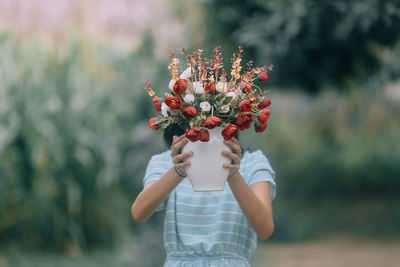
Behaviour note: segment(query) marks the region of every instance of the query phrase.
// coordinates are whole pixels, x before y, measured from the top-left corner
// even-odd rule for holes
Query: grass
[[[303,242],[278,243],[269,241],[260,243],[251,263],[253,267],[264,267],[273,266],[280,267],[305,266],[309,267],[320,266],[328,267],[333,266],[349,267],[360,266],[366,267],[385,266],[396,266],[400,260],[400,254],[397,253],[400,249],[400,240],[385,241],[368,239],[361,239],[349,236],[332,236],[326,238]],[[14,252],[4,252],[0,253],[0,267],[73,267],[104,267],[108,266],[121,267],[150,267],[161,266],[163,260],[158,250],[150,250],[139,242],[131,242],[114,251],[97,251],[86,254],[71,250],[68,255],[52,254],[44,252],[39,254],[30,254]],[[158,237],[152,242],[157,244]],[[157,261],[150,260],[158,257]]]

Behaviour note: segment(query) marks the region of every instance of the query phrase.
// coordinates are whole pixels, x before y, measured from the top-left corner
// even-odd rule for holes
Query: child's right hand
[[[187,175],[186,171],[186,167],[190,165],[192,163],[188,160],[185,159],[187,159],[193,155],[193,151],[188,151],[182,154],[181,152],[182,148],[190,141],[184,134],[180,136],[174,136],[173,138],[173,142],[171,146],[171,156],[173,160],[175,171],[181,178],[185,178]]]

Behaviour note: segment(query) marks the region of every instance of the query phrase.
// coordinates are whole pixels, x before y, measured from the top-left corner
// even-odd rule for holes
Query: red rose
[[[268,77],[267,72],[262,72],[259,74],[259,78],[262,82],[266,82],[268,79]]]
[[[259,102],[258,107],[260,109],[266,108],[266,107],[270,106],[271,102],[271,99],[269,98],[265,99],[264,99]]]
[[[254,128],[255,126],[255,131],[258,133],[263,132],[267,127],[267,122],[263,123],[258,122],[260,121],[255,121]]]
[[[266,123],[266,122],[270,116],[270,110],[268,109],[264,109],[262,110],[257,114],[258,120],[261,124]]]
[[[199,139],[201,142],[205,142],[209,141],[210,135],[207,129],[203,128],[200,129]]]
[[[181,110],[183,114],[186,118],[191,119],[195,117],[197,113],[197,111],[194,107],[188,106],[181,109]]]
[[[177,109],[181,108],[182,104],[182,99],[178,97],[168,97],[166,98],[165,99],[165,104],[169,107],[171,108],[169,109]]]
[[[202,126],[206,128],[211,129],[215,128],[221,121],[221,119],[215,116],[214,116],[212,117],[211,117],[205,120],[202,124]]]
[[[208,92],[215,92],[216,86],[215,82],[214,82],[210,84],[206,84],[204,88],[205,91]]]
[[[149,121],[149,127],[153,130],[157,130],[161,127],[157,124],[159,120],[157,117],[151,117],[151,119]]]
[[[161,105],[160,101],[161,102],[160,100],[162,100],[162,98],[156,97],[154,97],[153,100],[154,105],[156,110],[159,111],[161,111]]]
[[[223,135],[224,140],[228,141],[233,137],[237,135],[237,130],[238,132],[237,126],[233,125],[234,124],[229,124],[228,126],[221,131],[222,137]]]
[[[173,87],[173,92],[176,94],[180,95],[184,93],[186,91],[187,87],[187,80],[185,79],[178,79],[175,83]]]
[[[249,112],[251,110],[252,106],[250,101],[248,100],[244,100],[240,102],[239,107],[239,111],[244,112]]]
[[[200,139],[200,128],[196,127],[194,127],[190,129],[186,132],[185,136],[192,142],[195,142]]]
[[[240,85],[240,89],[241,89],[243,93],[248,93],[252,91],[252,87],[249,83],[243,82]]]
[[[252,115],[248,114],[246,115],[242,115],[238,117],[236,121],[236,125],[238,126],[240,130],[243,130],[251,127],[251,123],[253,120],[253,119]]]

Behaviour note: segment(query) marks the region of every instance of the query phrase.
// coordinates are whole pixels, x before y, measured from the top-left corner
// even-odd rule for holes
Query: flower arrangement
[[[225,140],[229,140],[237,134],[238,130],[244,130],[250,128],[253,121],[256,132],[263,132],[267,126],[267,121],[270,116],[270,110],[266,109],[271,103],[271,99],[266,97],[269,91],[264,91],[254,83],[257,81],[266,82],[268,78],[267,70],[271,71],[274,66],[252,67],[252,60],[246,64],[246,68],[243,74],[241,65],[243,49],[239,47],[238,52],[233,54],[232,61],[231,77],[228,81],[227,74],[223,68],[220,49],[218,45],[213,51],[213,59],[203,58],[203,50],[199,49],[190,54],[183,48],[181,53],[186,56],[188,68],[182,72],[180,64],[174,53],[170,53],[171,63],[168,68],[171,74],[172,78],[169,84],[170,92],[165,94],[165,98],[157,97],[146,79],[145,88],[152,98],[156,110],[162,113],[158,116],[152,117],[149,122],[149,127],[154,130],[165,128],[171,124],[178,124],[187,130],[185,136],[193,142],[197,141],[208,142],[210,135],[208,130],[220,126],[224,128],[221,133]]]

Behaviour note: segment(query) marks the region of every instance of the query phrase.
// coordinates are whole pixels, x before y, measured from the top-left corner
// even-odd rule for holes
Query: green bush
[[[348,94],[326,91],[315,97],[306,97],[302,94],[272,92],[271,118],[266,132],[260,135],[250,133],[243,136],[244,143],[249,144],[251,148],[260,148],[264,150],[277,174],[277,198],[275,202],[276,226],[274,237],[279,240],[289,240],[315,237],[323,232],[346,231],[377,236],[394,236],[399,222],[400,214],[392,203],[399,203],[398,193],[400,189],[400,181],[398,177],[400,170],[400,144],[398,140],[400,133],[399,108],[400,104],[389,98],[383,89],[376,94],[363,90],[351,89]]]
[[[154,150],[160,150],[162,140],[154,142],[146,136],[149,132],[146,122],[141,121],[152,111],[151,100],[145,99],[143,75],[156,75],[161,64],[152,59],[146,51],[151,48],[151,39],[147,38],[143,46],[132,54],[118,54],[113,50],[78,38],[70,43],[57,49],[46,49],[40,44],[21,45],[10,36],[2,35],[0,42],[0,81],[0,178],[0,246],[14,246],[18,247],[64,249],[69,246],[88,248],[96,246],[111,246],[126,234],[130,223],[130,205],[141,186],[141,180],[146,162]]]

